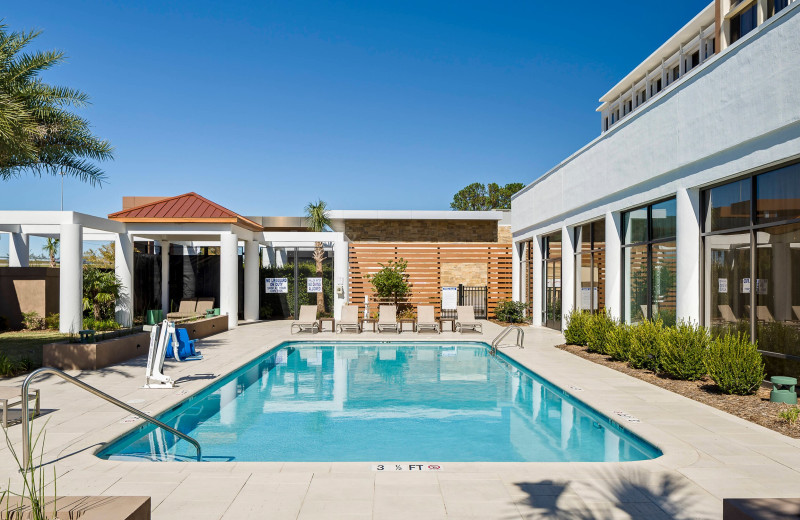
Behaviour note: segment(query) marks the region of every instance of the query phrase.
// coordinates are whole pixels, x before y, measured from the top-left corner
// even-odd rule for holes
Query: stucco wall
[[[22,312],[36,312],[42,317],[58,312],[59,298],[59,269],[46,267],[2,267],[0,271],[0,316],[5,316],[9,328],[16,329],[22,327]]]
[[[516,240],[603,215],[605,211],[617,211],[675,193],[678,186],[691,187],[700,186],[800,154],[800,8],[795,4],[689,74],[684,79],[670,87],[657,99],[620,122],[611,130],[590,143],[517,195],[512,202],[512,229]]]

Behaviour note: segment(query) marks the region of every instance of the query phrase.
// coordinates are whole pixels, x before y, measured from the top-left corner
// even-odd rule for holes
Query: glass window
[[[575,292],[576,308],[593,312],[604,309],[605,285],[605,220],[601,219],[575,228],[576,240],[580,245],[575,256],[575,275],[576,279]]]
[[[591,223],[592,243],[592,249],[598,249],[605,248],[605,219]]]
[[[748,178],[704,191],[706,213],[704,231],[708,232],[749,226],[750,218],[751,180]]]
[[[756,5],[755,1],[751,7],[738,14],[730,19],[731,39],[731,43],[733,43],[753,30],[756,26],[757,3]]]
[[[800,218],[800,163],[799,163],[756,176],[756,220],[759,224]]]
[[[733,234],[708,236],[705,241],[706,275],[706,292],[709,303],[707,318],[707,325],[714,335],[739,331],[750,333],[750,265],[750,232]]]
[[[625,244],[630,244],[647,241],[648,237],[647,214],[647,207],[623,213],[623,232]]]
[[[625,287],[625,320],[629,323],[638,322],[648,318],[648,245],[640,245],[624,248],[624,273],[626,282]]]
[[[676,266],[677,258],[675,242],[660,242],[652,245],[651,278],[650,282],[651,300],[651,313],[652,319],[661,319],[665,325],[670,326],[676,323],[676,277],[677,273]]]
[[[670,199],[651,206],[652,222],[652,229],[651,240],[655,240],[674,237],[676,236],[676,199]]]
[[[545,258],[559,258],[562,256],[561,231],[545,236],[544,238],[545,246]]]

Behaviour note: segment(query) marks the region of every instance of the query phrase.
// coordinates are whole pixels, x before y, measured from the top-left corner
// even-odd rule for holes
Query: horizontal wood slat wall
[[[359,305],[359,315],[363,316],[365,295],[369,296],[371,303],[375,297],[372,285],[364,276],[377,272],[382,264],[403,259],[408,262],[407,272],[411,289],[411,296],[408,302],[414,306],[422,304],[434,305],[437,318],[441,311],[441,265],[448,263],[487,263],[488,308],[490,318],[494,318],[494,311],[499,301],[512,298],[512,261],[511,244],[493,243],[382,243],[356,242],[349,245],[349,303]],[[377,305],[370,304],[370,312],[377,311]]]

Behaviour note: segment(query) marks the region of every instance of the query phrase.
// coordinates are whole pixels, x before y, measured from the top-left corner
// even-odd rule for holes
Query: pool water
[[[157,418],[200,441],[204,460],[231,461],[631,461],[659,457],[661,451],[503,355],[492,356],[486,343],[366,342],[288,342],[282,344]],[[98,455],[108,459],[192,460],[196,452],[190,444],[163,431],[144,424],[104,449]]]

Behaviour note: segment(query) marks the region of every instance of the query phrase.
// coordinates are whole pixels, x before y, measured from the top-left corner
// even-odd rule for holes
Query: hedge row
[[[644,369],[680,380],[699,380],[709,375],[722,391],[729,394],[745,395],[755,393],[765,376],[764,363],[756,345],[750,342],[748,337],[739,333],[726,335],[712,339],[705,328],[691,323],[679,322],[674,326],[667,327],[659,320],[630,325],[615,320],[605,313],[592,314],[584,311],[571,311],[564,334],[568,343],[588,347],[589,351],[607,355],[614,360],[627,362],[632,368]]]

